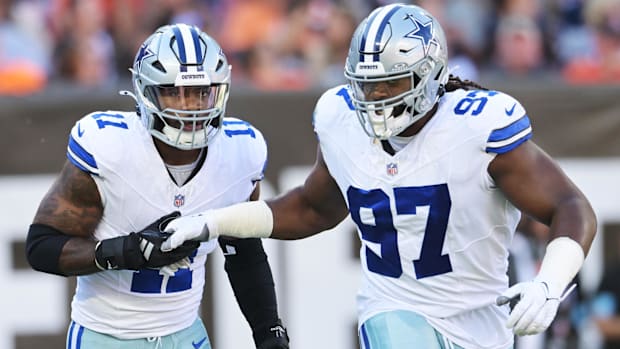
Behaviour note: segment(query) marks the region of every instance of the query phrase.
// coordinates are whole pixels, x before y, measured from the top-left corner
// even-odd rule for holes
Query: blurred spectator
[[[262,65],[255,65],[252,73],[253,81],[259,88],[292,89],[304,89],[316,86],[328,86],[345,82],[343,70],[351,38],[356,25],[356,20],[351,12],[344,7],[326,0],[301,1],[294,5],[289,16],[277,33],[266,41],[270,56],[269,64],[272,68],[269,77],[260,71]]]
[[[579,339],[583,348],[600,349],[616,349],[620,348],[620,252],[620,239],[617,234],[606,236],[606,243],[616,247],[608,250],[613,254],[608,256],[602,278],[594,295],[587,301],[582,303],[580,307],[575,308],[573,316],[574,320],[581,330]]]
[[[454,74],[464,79],[478,81],[479,71],[478,67],[485,45],[485,37],[488,25],[488,0],[419,0],[415,3],[428,10],[442,25],[446,35],[449,58],[449,67]]]
[[[344,82],[342,70],[352,32],[358,20],[377,6],[399,1],[392,0],[53,0],[0,0],[0,86],[0,93],[23,94],[43,88],[48,77],[67,81],[83,86],[104,86],[116,83],[116,77],[130,66],[138,46],[150,32],[161,25],[180,22],[194,24],[211,33],[229,54],[235,85],[243,85],[265,90],[301,90]],[[450,69],[461,77],[478,81],[481,72],[513,77],[529,77],[551,72],[546,76],[562,78],[572,83],[600,83],[620,81],[620,0],[416,0],[412,2],[428,8],[443,24],[450,49]],[[563,67],[563,75],[558,73],[557,67]]]
[[[264,46],[267,39],[274,35],[286,17],[286,0],[229,0],[226,5],[224,13],[212,14],[212,16],[221,16],[219,28],[214,28],[213,35],[216,40],[221,43],[223,51],[227,52],[227,56],[232,67],[233,83],[242,82],[246,80],[249,68],[255,69],[250,63],[250,59],[259,59],[258,63],[268,68],[271,61],[271,53],[263,51],[270,49]]]
[[[87,87],[94,87],[112,84],[116,82],[117,74],[115,59],[114,41],[107,31],[104,2],[97,0],[73,1],[66,4],[66,21],[62,22],[60,38],[55,54],[58,67],[59,78]]]
[[[590,55],[585,55],[574,58],[564,67],[563,75],[568,82],[575,84],[612,83],[620,83],[620,0],[588,0],[585,5],[585,17],[587,26],[591,29],[594,40],[594,52]]]
[[[593,319],[602,338],[604,343],[602,348],[607,349],[615,349],[620,348],[620,261],[614,265],[609,267],[605,272],[596,295],[591,304],[591,308],[593,315]]]
[[[500,17],[495,34],[495,50],[493,59],[493,63],[504,75],[519,76],[533,75],[540,72],[541,69],[545,67],[543,35],[540,28],[532,18],[523,14],[512,14]]]
[[[123,76],[127,73],[127,69],[132,66],[135,55],[143,41],[157,28],[161,26],[169,23],[170,12],[163,4],[163,0],[107,0],[102,3],[105,9],[105,20],[108,33],[113,39],[114,65],[117,74]]]
[[[591,31],[585,26],[583,18],[583,13],[584,3],[588,0],[554,0],[550,6],[549,25],[552,37],[556,39],[551,43],[552,49],[555,54],[558,65],[562,66],[573,59],[592,54],[594,47]]]
[[[18,96],[33,93],[41,90],[46,86],[50,64],[50,56],[43,28],[37,27],[43,20],[42,8],[37,6],[34,2],[28,1],[15,2],[11,0],[0,0],[0,95],[13,95]],[[16,12],[24,16],[15,18]]]

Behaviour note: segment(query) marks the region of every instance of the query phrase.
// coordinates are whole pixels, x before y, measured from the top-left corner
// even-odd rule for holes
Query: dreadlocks
[[[450,92],[454,91],[458,89],[470,90],[474,89],[485,90],[489,89],[482,86],[475,82],[468,80],[461,80],[461,78],[457,76],[450,74],[448,81],[444,86],[445,92]]]

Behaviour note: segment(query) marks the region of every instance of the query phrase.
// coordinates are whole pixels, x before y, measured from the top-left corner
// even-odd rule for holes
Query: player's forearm
[[[311,200],[306,197],[301,187],[291,191],[284,196],[267,201],[274,215],[274,226],[271,236],[272,238],[289,240],[306,238],[332,228],[344,219],[348,212],[345,207],[341,209],[328,204],[322,203],[319,205],[313,204]]]
[[[65,276],[79,275],[92,273],[98,271],[94,263],[94,251],[95,241],[87,238],[70,236],[48,225],[42,224],[31,224],[26,241],[26,251],[28,260],[31,266],[36,270],[48,273]]]
[[[219,236],[227,236],[239,238],[270,238],[287,240],[300,239],[316,234],[332,227],[340,221],[342,217],[330,217],[320,214],[304,201],[302,197],[294,191],[282,197],[267,201],[258,201],[246,202],[215,210],[205,212],[203,216],[206,227],[203,239]]]
[[[596,232],[597,226],[597,220],[593,210],[586,198],[579,195],[562,201],[557,207],[553,216],[550,230],[552,239],[557,237],[564,236],[568,237],[576,241],[582,246],[585,255],[587,255]]]
[[[95,258],[95,246],[96,242],[90,239],[74,237],[65,244],[64,248],[59,260],[59,266],[66,276],[72,276],[90,274],[101,271],[96,266],[94,262]]]

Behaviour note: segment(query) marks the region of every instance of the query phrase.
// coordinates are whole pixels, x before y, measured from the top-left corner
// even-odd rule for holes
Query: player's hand
[[[561,294],[550,294],[548,285],[543,282],[534,280],[534,281],[518,283],[507,290],[498,298],[497,305],[502,305],[507,303],[511,300],[520,297],[520,299],[514,307],[508,318],[506,325],[507,328],[512,328],[516,335],[529,335],[541,333],[547,329],[555,317],[560,303],[563,298]]]
[[[218,236],[208,229],[208,210],[207,212],[199,214],[180,217],[174,219],[168,223],[164,231],[169,234],[171,234],[168,239],[161,244],[161,251],[170,251],[179,247],[188,241],[207,241],[217,237]]]
[[[257,329],[253,331],[253,336],[257,349],[289,349],[289,338],[286,329],[282,324],[281,320],[278,320],[277,322],[269,326],[265,326]]]
[[[125,236],[102,240],[96,245],[95,254],[95,263],[101,270],[120,269],[137,270],[143,268],[158,268],[173,264],[191,255],[200,243],[192,241],[184,244],[180,244],[178,248],[165,253],[160,250],[160,246],[169,235],[163,231],[169,221],[179,216],[180,212],[174,212],[160,218],[143,229],[138,232],[133,232]]]

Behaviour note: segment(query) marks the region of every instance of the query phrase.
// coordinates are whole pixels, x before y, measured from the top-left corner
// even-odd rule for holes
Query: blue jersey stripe
[[[525,115],[514,122],[503,128],[492,131],[487,141],[488,142],[495,142],[505,140],[510,138],[516,135],[531,126],[530,121],[527,115]]]
[[[532,133],[530,132],[519,138],[518,138],[511,143],[498,147],[487,147],[486,150],[487,153],[493,153],[502,154],[508,152],[512,150],[532,137]]]
[[[93,156],[87,151],[70,135],[68,147],[71,151],[74,154],[80,159],[88,165],[96,169],[97,165],[95,160]]]
[[[93,156],[87,151],[70,135],[68,148],[70,149],[72,153],[89,166],[97,170],[97,164]]]

